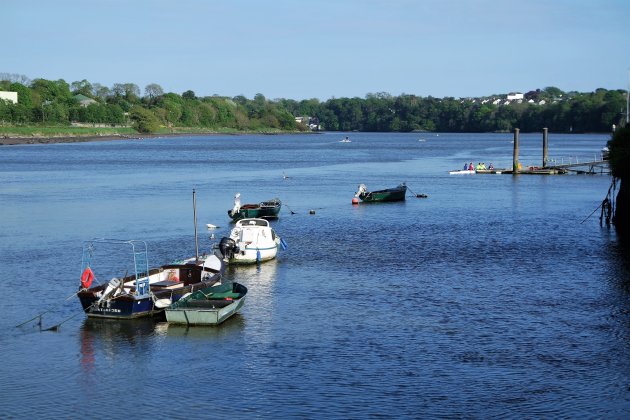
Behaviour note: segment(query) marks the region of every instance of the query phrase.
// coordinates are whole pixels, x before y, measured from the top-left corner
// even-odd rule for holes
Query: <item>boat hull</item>
[[[244,304],[247,291],[246,287],[237,283],[231,283],[228,290],[225,289],[228,284],[216,287],[212,287],[201,290],[192,295],[187,297],[165,309],[165,314],[167,322],[176,324],[197,325],[218,325],[225,321],[240,310]]]
[[[405,186],[395,188],[369,192],[359,194],[359,198],[364,202],[389,202],[404,201],[406,196],[407,187]]]
[[[93,318],[126,318],[130,319],[151,316],[154,310],[154,306],[153,302],[150,298],[138,299],[128,298],[130,299],[120,299],[106,302],[102,307],[96,305],[98,298],[91,296],[79,296],[81,304],[88,317]]]
[[[275,246],[267,248],[258,248],[246,246],[245,248],[240,250],[240,252],[236,253],[229,261],[230,264],[251,264],[255,263],[268,261],[276,258],[278,250],[279,244],[279,237]]]
[[[221,252],[230,264],[251,264],[264,262],[274,259],[277,255],[278,251],[281,246],[285,248],[286,246],[270,225],[269,221],[261,218],[248,218],[237,221],[229,236],[222,239],[220,246]]]
[[[224,307],[216,307],[204,309],[189,309],[165,310],[166,319],[169,323],[193,325],[219,325],[241,309],[245,302],[245,298],[242,298]]]
[[[102,318],[131,319],[144,317],[161,316],[164,309],[155,307],[154,300],[149,296],[139,298],[132,295],[123,296],[115,299],[105,301],[98,305],[98,298],[92,294],[84,293],[79,292],[78,296],[84,311],[89,318]],[[185,294],[214,284],[216,280],[208,282],[203,282],[187,287],[180,289],[176,292],[163,293],[155,292],[156,298],[169,298],[172,302],[176,302]]]
[[[133,275],[122,279],[123,289],[106,298],[102,296],[107,293],[107,284],[97,286],[87,289],[81,289],[77,294],[84,311],[89,318],[101,318],[130,319],[154,316],[163,317],[164,306],[159,305],[160,301],[171,303],[176,302],[185,295],[221,282],[224,266],[223,260],[211,255],[207,261],[212,265],[197,264],[191,261],[185,261],[181,264],[170,264],[149,270],[149,288],[146,294],[136,294],[136,281]],[[176,273],[177,280],[169,280],[170,275]]]
[[[228,210],[228,216],[234,221],[236,221],[247,218],[256,218],[273,219],[277,218],[281,209],[281,204],[280,200],[272,200],[256,204],[246,204],[240,207],[239,212],[233,212],[233,210]]]

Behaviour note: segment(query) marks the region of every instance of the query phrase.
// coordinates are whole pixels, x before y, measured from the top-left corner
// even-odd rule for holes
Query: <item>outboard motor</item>
[[[359,197],[360,195],[365,193],[367,192],[367,188],[365,184],[361,184],[358,186],[358,190],[355,194],[355,197]]]
[[[223,237],[220,242],[219,247],[221,253],[226,261],[230,259],[234,256],[234,254],[239,252],[241,250],[237,246],[235,240],[231,238],[227,237]]]
[[[114,277],[109,282],[105,290],[102,295],[96,303],[100,305],[102,301],[109,300],[110,296],[116,296],[117,291],[123,284],[122,280],[119,279]]]

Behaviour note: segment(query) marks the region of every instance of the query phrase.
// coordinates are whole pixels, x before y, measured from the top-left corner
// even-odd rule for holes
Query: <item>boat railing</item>
[[[560,166],[581,165],[585,165],[594,162],[600,163],[606,161],[606,156],[602,153],[594,153],[591,155],[574,156],[556,157],[550,157],[547,161],[547,166]]]
[[[130,246],[134,262],[134,271],[133,275],[135,279],[135,295],[139,297],[147,296],[150,292],[149,279],[148,247],[145,241],[137,240],[125,240],[101,238],[97,238],[84,242],[82,260],[81,272],[91,265],[96,247],[96,245],[101,244],[117,246]]]

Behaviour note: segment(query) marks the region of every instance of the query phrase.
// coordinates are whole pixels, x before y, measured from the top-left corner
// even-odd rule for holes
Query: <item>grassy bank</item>
[[[92,127],[45,126],[0,126],[0,137],[35,138],[73,137],[87,137],[110,136],[130,136],[137,135],[136,129],[128,128]]]
[[[26,144],[59,143],[78,142],[112,140],[132,138],[146,138],[164,136],[200,135],[223,134],[239,135],[252,134],[263,134],[267,135],[284,134],[313,134],[313,132],[287,131],[272,128],[242,131],[231,128],[218,128],[212,129],[205,127],[183,127],[163,128],[150,134],[140,133],[129,127],[81,127],[59,126],[0,126],[0,146]]]
[[[9,138],[45,138],[68,137],[109,137],[107,136],[134,137],[146,135],[149,134],[140,133],[130,127],[81,127],[59,126],[0,126],[0,137]],[[232,128],[183,127],[175,127],[169,128],[163,127],[149,135],[188,134],[280,134],[290,132],[272,128],[242,131]]]

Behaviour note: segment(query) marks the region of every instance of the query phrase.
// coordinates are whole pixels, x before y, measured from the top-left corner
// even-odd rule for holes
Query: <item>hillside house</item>
[[[524,94],[522,93],[510,93],[507,95],[507,99],[510,100],[523,100],[524,98]]]
[[[5,91],[0,91],[0,100],[3,100],[11,102],[14,104],[18,104],[18,94],[17,92]]]
[[[93,104],[97,104],[98,102],[97,101],[86,96],[81,94],[78,94],[73,97],[82,107],[86,107]]]

